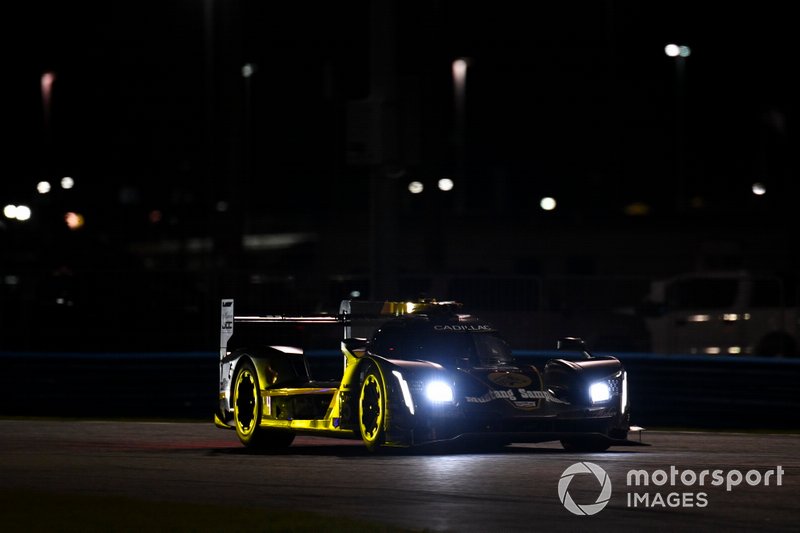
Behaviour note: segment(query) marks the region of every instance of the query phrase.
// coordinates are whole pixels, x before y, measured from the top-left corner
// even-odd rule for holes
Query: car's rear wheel
[[[243,362],[237,374],[233,391],[234,423],[238,438],[246,447],[261,449],[281,449],[289,446],[294,439],[294,433],[285,431],[273,430],[261,427],[260,423],[263,413],[263,405],[257,373],[250,362]]]
[[[386,406],[386,396],[384,382],[378,369],[373,366],[367,370],[362,383],[359,398],[359,426],[362,439],[368,450],[374,451],[384,442],[385,434]]]
[[[569,452],[585,453],[600,452],[606,451],[610,447],[611,443],[608,439],[600,436],[586,436],[582,437],[575,437],[567,439],[562,439],[561,443],[564,449]]]

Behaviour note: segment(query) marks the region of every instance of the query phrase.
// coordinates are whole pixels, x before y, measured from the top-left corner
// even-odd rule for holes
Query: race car
[[[361,439],[370,452],[383,447],[407,447],[463,441],[504,445],[516,442],[559,441],[569,451],[601,452],[611,446],[639,444],[626,438],[631,430],[627,374],[618,358],[592,356],[577,337],[559,340],[559,348],[583,351],[583,359],[552,358],[539,368],[518,362],[496,327],[462,311],[461,303],[430,300],[395,302],[342,301],[338,315],[298,316],[234,316],[234,300],[224,298],[221,311],[219,405],[214,421],[218,427],[236,430],[240,442],[247,447],[277,449],[289,446],[297,434]],[[271,343],[270,327],[281,325],[341,325],[343,369],[340,381],[314,381],[303,349]]]

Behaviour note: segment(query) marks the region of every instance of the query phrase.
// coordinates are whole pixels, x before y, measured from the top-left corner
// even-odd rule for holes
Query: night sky
[[[403,182],[417,179],[432,187],[437,178],[458,173],[451,63],[457,57],[469,58],[465,119],[466,181],[458,184],[469,212],[488,215],[499,212],[525,217],[537,214],[541,196],[556,197],[560,214],[585,213],[599,220],[616,219],[634,202],[646,204],[652,217],[702,213],[709,218],[788,213],[797,197],[797,72],[798,34],[787,2],[692,3],[683,6],[649,2],[490,2],[401,1],[392,20],[397,39],[393,91],[397,102],[399,161]],[[77,184],[68,202],[119,230],[146,237],[154,210],[186,234],[203,232],[222,205],[233,211],[245,204],[267,231],[328,224],[342,206],[350,208],[367,204],[370,169],[353,161],[350,104],[368,97],[372,81],[369,1],[296,3],[170,0],[155,2],[20,2],[6,9],[3,124],[5,144],[0,200],[5,203],[42,202],[35,194],[36,182],[74,175]],[[46,70],[56,73],[49,119],[44,118],[39,78]],[[663,54],[669,41],[691,47],[680,77],[675,59]],[[750,190],[753,182],[763,182],[768,194],[756,199]],[[245,80],[240,70],[247,62],[256,66],[255,75]]]

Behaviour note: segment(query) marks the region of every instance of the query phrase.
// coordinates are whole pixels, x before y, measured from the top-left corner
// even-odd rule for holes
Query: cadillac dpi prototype
[[[385,445],[405,447],[474,439],[479,442],[501,445],[517,442],[560,441],[568,451],[602,451],[613,445],[639,444],[628,440],[630,410],[626,370],[615,357],[592,357],[577,338],[561,340],[573,350],[583,349],[584,359],[551,358],[542,368],[518,363],[495,327],[461,311],[461,303],[425,300],[416,302],[382,302],[342,301],[338,315],[304,316],[234,316],[232,299],[222,300],[220,355],[219,405],[215,418],[216,426],[235,430],[244,446],[274,449],[290,446],[296,434],[360,439],[371,452]],[[344,368],[340,381],[316,382],[310,375],[308,362],[301,349],[269,344],[269,324],[340,324],[345,331],[341,344]]]

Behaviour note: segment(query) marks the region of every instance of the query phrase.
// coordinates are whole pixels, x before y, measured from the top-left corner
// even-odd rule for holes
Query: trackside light
[[[555,199],[551,197],[545,197],[540,200],[540,208],[546,211],[551,211],[555,209],[557,204]]]
[[[438,188],[444,192],[448,192],[452,190],[454,186],[454,180],[447,178],[443,178],[438,181]]]

